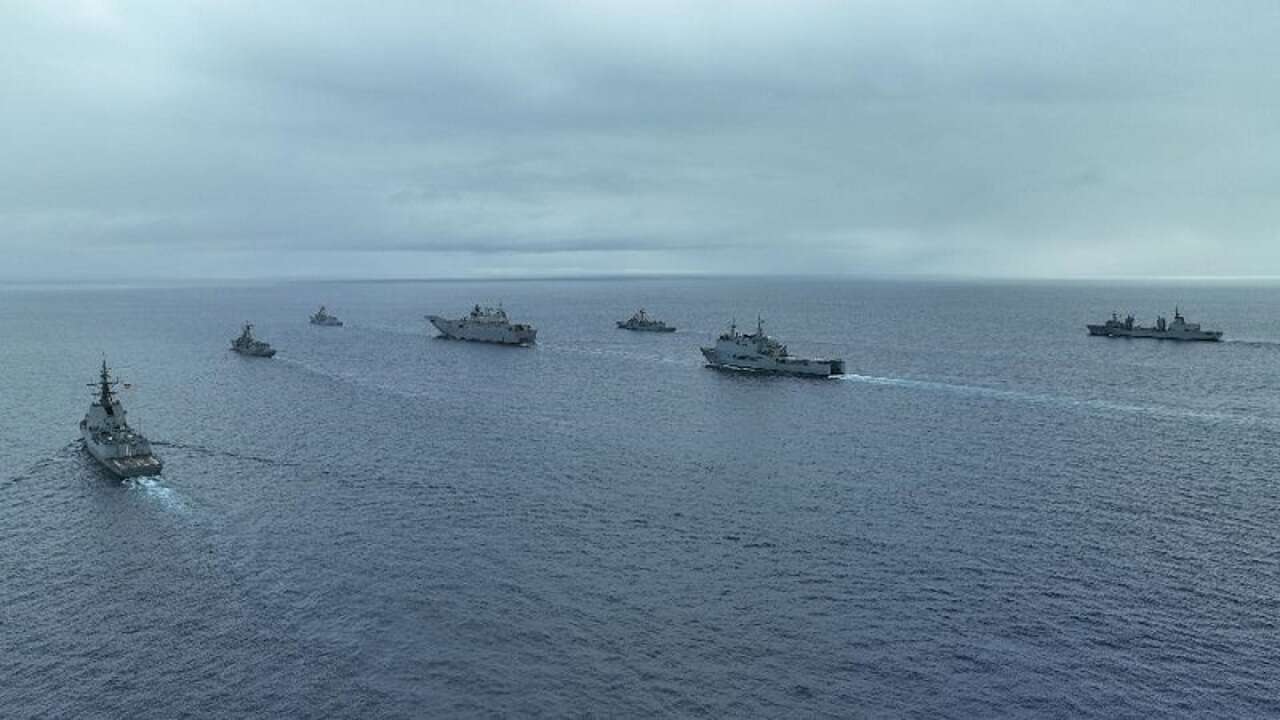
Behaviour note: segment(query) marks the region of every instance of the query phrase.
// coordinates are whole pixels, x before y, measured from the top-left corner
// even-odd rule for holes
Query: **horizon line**
[[[665,272],[661,273],[598,273],[529,275],[471,276],[343,276],[329,275],[299,276],[295,275],[231,277],[214,276],[173,278],[147,277],[128,278],[119,283],[103,283],[98,277],[73,275],[63,278],[17,279],[0,277],[0,286],[21,287],[77,286],[103,288],[232,284],[381,283],[446,283],[620,281],[762,279],[876,281],[1027,283],[1061,282],[1280,282],[1280,274],[1272,275],[990,275],[958,273],[908,272],[840,273],[752,273]]]

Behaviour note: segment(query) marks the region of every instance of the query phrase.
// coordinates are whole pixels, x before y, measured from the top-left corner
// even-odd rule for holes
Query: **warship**
[[[526,324],[512,324],[501,306],[496,308],[482,307],[477,304],[467,316],[457,319],[449,319],[434,315],[425,316],[440,332],[442,337],[453,339],[512,345],[528,345],[534,343],[536,338],[536,329]]]
[[[625,321],[617,321],[616,326],[621,329],[636,331],[655,332],[674,332],[677,328],[667,325],[664,321],[651,319],[642,307],[632,317]]]
[[[269,344],[255,338],[252,333],[253,325],[245,322],[240,336],[232,340],[231,350],[242,355],[271,358],[277,353]]]
[[[824,377],[845,374],[844,360],[801,358],[790,355],[786,346],[764,333],[762,320],[758,317],[756,332],[745,334],[738,332],[736,323],[732,323],[727,333],[720,335],[714,347],[700,349],[710,367],[738,371],[759,372]]]
[[[101,369],[99,381],[88,385],[97,389],[98,394],[80,425],[81,434],[86,448],[95,459],[114,475],[121,479],[140,476],[156,475],[162,471],[163,462],[152,453],[150,444],[146,437],[129,426],[126,419],[126,412],[111,388],[118,383],[110,377],[108,368],[104,359]]]
[[[344,324],[335,316],[328,314],[324,305],[321,305],[317,312],[310,316],[310,323],[316,325],[332,327],[340,327]]]
[[[1179,308],[1175,308],[1173,322],[1167,322],[1165,317],[1159,315],[1154,326],[1145,326],[1137,325],[1133,316],[1128,314],[1122,321],[1115,312],[1111,318],[1102,324],[1090,324],[1086,325],[1090,335],[1095,336],[1162,339],[1185,341],[1219,341],[1223,335],[1222,331],[1202,330],[1198,323],[1188,323],[1181,314]]]

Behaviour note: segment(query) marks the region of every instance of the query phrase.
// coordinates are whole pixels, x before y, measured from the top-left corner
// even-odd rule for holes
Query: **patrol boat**
[[[651,319],[641,307],[632,317],[625,321],[617,321],[616,326],[621,329],[637,331],[656,332],[673,332],[677,329],[672,326],[668,326],[664,321]]]
[[[245,322],[240,336],[232,340],[231,350],[242,355],[271,358],[277,353],[269,344],[255,338],[252,333],[253,325]]]
[[[150,444],[146,437],[129,426],[126,420],[126,412],[112,389],[117,383],[110,375],[104,359],[101,369],[99,381],[88,386],[97,388],[98,396],[79,425],[86,449],[100,463],[115,476],[122,479],[139,476],[155,475],[161,472],[163,465],[162,461],[152,453]]]
[[[340,327],[344,324],[335,316],[328,314],[324,305],[321,305],[318,311],[314,314],[310,316],[310,324],[333,327]]]
[[[498,308],[482,307],[477,304],[467,316],[457,319],[449,319],[434,315],[425,316],[440,332],[442,337],[461,340],[513,345],[528,345],[534,343],[536,338],[536,329],[526,324],[515,324],[510,322],[507,315],[500,305]]]
[[[1115,312],[1104,324],[1090,324],[1086,326],[1091,336],[1167,339],[1185,341],[1219,341],[1223,335],[1222,331],[1202,330],[1198,323],[1188,323],[1181,314],[1179,309],[1175,307],[1173,322],[1167,322],[1163,316],[1158,316],[1155,326],[1143,326],[1135,324],[1135,319],[1130,313],[1122,321]]]
[[[716,346],[700,348],[710,367],[730,370],[824,377],[840,375],[845,372],[844,360],[800,358],[790,355],[786,346],[764,333],[762,320],[758,318],[756,333],[743,334],[737,331],[736,323],[731,324],[729,331],[719,336]]]

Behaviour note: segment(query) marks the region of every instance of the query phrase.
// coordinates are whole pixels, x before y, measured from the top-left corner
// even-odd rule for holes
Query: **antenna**
[[[89,387],[95,388],[98,392],[98,401],[107,412],[111,415],[111,407],[113,398],[112,387],[119,383],[111,379],[107,365],[104,352],[100,373],[100,377],[98,382],[88,384]]]

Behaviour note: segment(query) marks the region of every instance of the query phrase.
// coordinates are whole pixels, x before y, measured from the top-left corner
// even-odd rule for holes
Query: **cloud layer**
[[[887,272],[1017,275],[1280,275],[1280,126],[1274,109],[1280,106],[1280,7],[1273,3],[749,2],[370,3],[278,2],[0,2],[0,247],[8,259],[0,278],[77,277],[101,268],[132,275],[173,277],[282,275],[467,276],[650,272]]]

